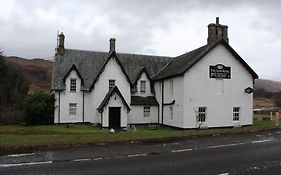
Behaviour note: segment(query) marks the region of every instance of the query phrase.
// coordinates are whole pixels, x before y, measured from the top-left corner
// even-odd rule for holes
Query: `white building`
[[[125,127],[129,124],[157,123],[182,128],[215,127],[223,127],[249,125],[253,124],[253,96],[252,92],[254,80],[259,77],[250,67],[233,49],[228,43],[227,26],[219,24],[218,17],[216,23],[208,25],[208,41],[206,45],[192,51],[176,57],[166,57],[118,53],[115,49],[115,39],[110,39],[110,53],[102,52],[64,49],[64,34],[59,34],[59,44],[55,58],[53,74],[52,87],[56,98],[54,123],[71,123],[82,122],[98,123],[103,127],[116,128]]]

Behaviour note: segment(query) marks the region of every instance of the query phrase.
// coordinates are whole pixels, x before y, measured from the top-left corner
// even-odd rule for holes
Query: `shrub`
[[[25,100],[24,101],[24,107],[26,115],[26,120],[27,124],[31,125],[44,124],[52,124],[54,120],[54,106],[55,98],[53,94],[51,95],[47,94],[42,91],[34,91],[34,92],[26,96]]]

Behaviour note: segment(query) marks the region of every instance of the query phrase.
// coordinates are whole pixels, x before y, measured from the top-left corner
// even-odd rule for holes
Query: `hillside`
[[[17,57],[6,57],[6,59],[10,64],[14,65],[17,69],[21,70],[28,81],[29,85],[29,92],[31,92],[35,90],[42,90],[46,92],[50,92],[52,73],[53,62],[47,60],[41,59],[28,59]]]
[[[254,90],[255,89],[264,89],[265,91],[272,92],[277,92],[281,91],[281,82],[269,80],[263,79],[259,79],[255,80]]]

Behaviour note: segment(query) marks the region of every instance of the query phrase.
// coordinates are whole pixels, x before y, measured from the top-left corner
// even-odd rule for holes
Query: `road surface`
[[[220,174],[224,175],[231,174],[281,174],[281,131],[268,131],[264,132],[243,134],[231,136],[219,136],[196,138],[176,142],[160,143],[147,143],[126,145],[110,146],[98,146],[83,148],[71,148],[52,151],[42,151],[20,154],[15,154],[5,155],[0,157],[0,175],[11,174],[65,174],[69,175],[74,174],[132,174],[136,175],[145,174],[159,174],[163,175],[168,174],[198,174],[202,175],[207,174]]]

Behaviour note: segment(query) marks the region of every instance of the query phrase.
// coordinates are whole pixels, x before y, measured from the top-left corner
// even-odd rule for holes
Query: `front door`
[[[120,121],[121,111],[121,107],[109,107],[109,128],[119,129],[120,127]]]

